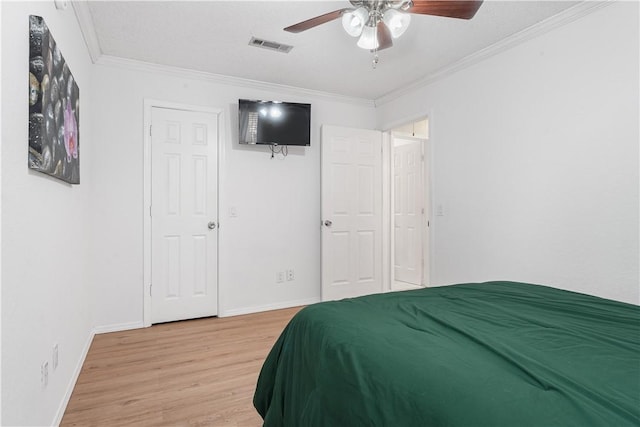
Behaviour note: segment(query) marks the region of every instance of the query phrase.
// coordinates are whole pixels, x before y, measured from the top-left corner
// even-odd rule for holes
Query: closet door
[[[189,319],[216,315],[218,311],[217,266],[218,259],[217,194],[218,115],[212,113],[153,107],[152,114],[151,157],[152,161],[151,199],[151,287],[152,323]]]

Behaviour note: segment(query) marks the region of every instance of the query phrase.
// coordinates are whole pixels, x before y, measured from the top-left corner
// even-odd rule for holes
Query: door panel
[[[422,161],[422,141],[417,139],[393,137],[393,155],[394,209],[393,213],[394,227],[394,280],[421,286],[423,274],[422,269],[423,254],[422,241],[423,207],[422,184],[423,180]]]
[[[217,223],[217,114],[153,107],[152,114],[151,159],[152,163],[151,269],[152,295],[152,323],[217,315],[217,228],[209,229],[208,222]]]
[[[381,265],[382,261],[382,223],[382,184],[381,133],[377,131],[327,126],[323,126],[322,131],[322,233],[322,300],[331,300],[374,293],[382,291]]]

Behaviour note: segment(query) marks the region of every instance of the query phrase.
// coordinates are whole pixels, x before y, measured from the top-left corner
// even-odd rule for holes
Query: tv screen
[[[262,101],[239,99],[239,143],[244,144],[269,144],[310,146],[310,115],[311,105],[307,104],[273,101]]]

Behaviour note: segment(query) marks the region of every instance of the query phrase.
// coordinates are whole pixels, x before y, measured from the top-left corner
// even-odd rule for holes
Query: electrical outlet
[[[41,366],[41,382],[43,387],[47,387],[48,383],[48,361],[45,361]]]
[[[59,347],[58,344],[55,344],[53,348],[52,355],[52,369],[54,372],[57,368],[59,363],[59,355],[58,351]]]
[[[288,269],[286,272],[286,280],[288,281],[292,281],[296,278],[295,277],[294,269]]]
[[[280,283],[284,282],[285,278],[285,272],[283,271],[281,271],[276,273],[276,282],[278,283]]]

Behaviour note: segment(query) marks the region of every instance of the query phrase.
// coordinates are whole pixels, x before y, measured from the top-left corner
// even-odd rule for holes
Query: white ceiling
[[[406,86],[565,10],[581,2],[571,1],[486,1],[471,21],[421,15],[413,15],[409,30],[390,48],[379,53],[380,61],[376,69],[371,66],[372,54],[356,46],[356,40],[346,34],[337,20],[298,34],[282,31],[285,27],[320,14],[350,6],[349,1],[322,1],[89,1],[88,5],[101,54],[229,76],[308,89],[366,99],[375,99]],[[252,36],[263,39],[293,45],[293,50],[288,54],[252,47],[247,44]]]

